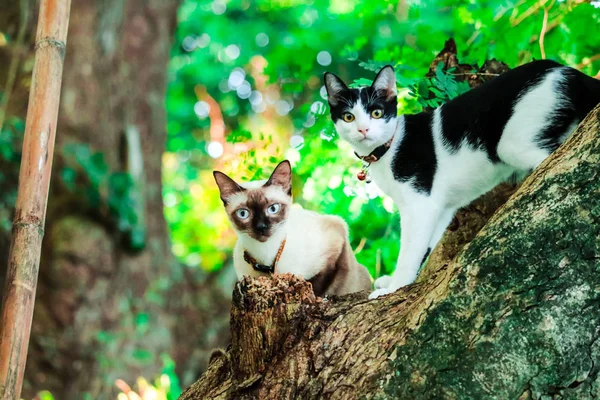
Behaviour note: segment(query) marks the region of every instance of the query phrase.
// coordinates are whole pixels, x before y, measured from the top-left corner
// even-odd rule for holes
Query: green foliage
[[[95,209],[106,209],[114,221],[119,231],[128,235],[131,249],[142,249],[145,245],[145,233],[142,221],[139,214],[140,208],[139,197],[136,192],[136,185],[129,173],[116,171],[110,171],[102,153],[98,152],[92,152],[87,144],[72,143],[65,145],[62,150],[65,164],[61,169],[59,173],[61,180],[67,189],[86,200],[89,207]]]
[[[383,198],[373,185],[360,184],[354,177],[360,166],[349,147],[339,142],[328,115],[326,100],[321,81],[324,71],[333,71],[354,86],[370,84],[375,72],[388,63],[395,67],[399,92],[399,112],[416,113],[427,107],[435,107],[469,90],[467,84],[457,82],[453,70],[443,71],[440,65],[432,78],[425,78],[430,63],[450,36],[456,40],[461,62],[481,65],[487,59],[496,58],[514,66],[542,57],[539,39],[546,6],[548,19],[544,40],[545,56],[572,65],[580,64],[584,72],[594,75],[600,64],[587,59],[600,51],[600,35],[589,35],[589,27],[600,23],[600,8],[573,0],[544,3],[535,0],[503,1],[438,0],[423,2],[336,0],[313,2],[303,1],[185,0],[180,9],[178,26],[170,64],[167,101],[168,119],[168,137],[164,181],[165,212],[172,234],[174,252],[186,264],[210,270],[218,269],[230,256],[235,238],[228,225],[210,171],[217,168],[239,179],[266,178],[276,163],[285,158],[291,159],[294,169],[294,193],[296,201],[309,209],[342,216],[350,225],[352,243],[360,260],[375,275],[393,270],[398,249],[398,217],[390,200]],[[220,142],[224,153],[209,151],[210,142]]]
[[[6,119],[4,126],[0,132],[0,232],[10,232],[12,224],[12,211],[15,205],[17,194],[17,181],[20,161],[21,159],[21,146],[24,129],[24,121],[15,117]]]

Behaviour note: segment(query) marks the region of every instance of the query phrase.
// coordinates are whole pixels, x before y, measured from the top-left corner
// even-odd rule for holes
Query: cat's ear
[[[348,89],[347,85],[338,77],[332,73],[326,72],[324,75],[324,82],[328,96],[328,100],[330,104],[335,106],[339,101],[339,97],[341,92]]]
[[[388,99],[392,99],[397,97],[397,93],[396,78],[394,70],[391,65],[387,65],[380,70],[375,78],[371,87],[376,90],[383,91]]]
[[[284,191],[286,193],[291,196],[291,178],[292,178],[290,161],[285,160],[279,163],[264,186],[269,186],[271,185],[276,186],[280,186]]]
[[[220,191],[220,197],[224,204],[227,204],[227,201],[230,196],[236,193],[246,190],[243,188],[225,174],[219,171],[213,171],[213,175],[218,186]]]

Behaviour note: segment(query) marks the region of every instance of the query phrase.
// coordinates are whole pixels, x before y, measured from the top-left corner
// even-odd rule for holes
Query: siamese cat
[[[406,285],[413,283],[424,260],[441,238],[457,210],[513,176],[523,177],[535,168],[571,134],[582,120],[600,101],[600,82],[576,70],[548,60],[532,62],[509,71],[429,112],[412,115],[397,115],[397,93],[395,72],[390,65],[380,70],[371,86],[351,89],[339,78],[331,73],[325,73],[324,78],[332,120],[340,137],[352,146],[357,156],[369,166],[372,178],[382,191],[391,197],[399,209],[401,220],[401,247],[394,275],[377,279],[371,298],[393,292]]]
[[[312,284],[315,295],[322,297],[326,295],[339,295],[371,289],[372,285],[371,277],[366,268],[357,262],[350,246],[348,238],[348,227],[344,220],[336,216],[321,215],[301,208],[292,204],[291,186],[291,164],[286,160],[278,165],[268,180],[247,182],[238,184],[222,172],[214,171],[214,177],[220,190],[220,196],[238,238],[234,251],[234,265],[239,280],[245,275],[256,277],[274,273],[290,273],[300,276]]]

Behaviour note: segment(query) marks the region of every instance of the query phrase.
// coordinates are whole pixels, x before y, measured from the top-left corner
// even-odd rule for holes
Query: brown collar
[[[394,136],[386,143],[377,147],[369,154],[365,156],[360,156],[355,151],[355,155],[360,159],[364,161],[369,164],[378,161],[388,151],[391,146]]]
[[[274,273],[277,264],[285,247],[286,239],[284,239],[281,244],[276,255],[273,263],[271,266],[267,265],[261,264],[245,250],[243,256],[244,254],[244,259],[247,263],[251,265],[254,270],[259,272],[266,273]]]

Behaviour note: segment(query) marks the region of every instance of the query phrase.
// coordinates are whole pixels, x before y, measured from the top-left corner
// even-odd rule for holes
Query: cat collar
[[[280,258],[285,246],[286,240],[284,239],[281,244],[276,255],[273,263],[271,266],[267,265],[261,264],[245,250],[243,255],[246,262],[251,265],[254,270],[258,272],[267,273],[274,273],[277,264]]]
[[[363,164],[361,171],[357,174],[357,178],[361,181],[367,180],[367,184],[371,182],[370,177],[369,179],[368,169],[371,163],[378,161],[389,149],[393,140],[393,136],[388,142],[375,148],[371,153],[365,156],[360,156],[355,151],[355,155],[362,160]]]
[[[378,161],[388,151],[391,146],[394,136],[389,141],[381,145],[376,148],[369,154],[365,156],[360,156],[355,151],[355,155],[360,159],[369,164]]]

